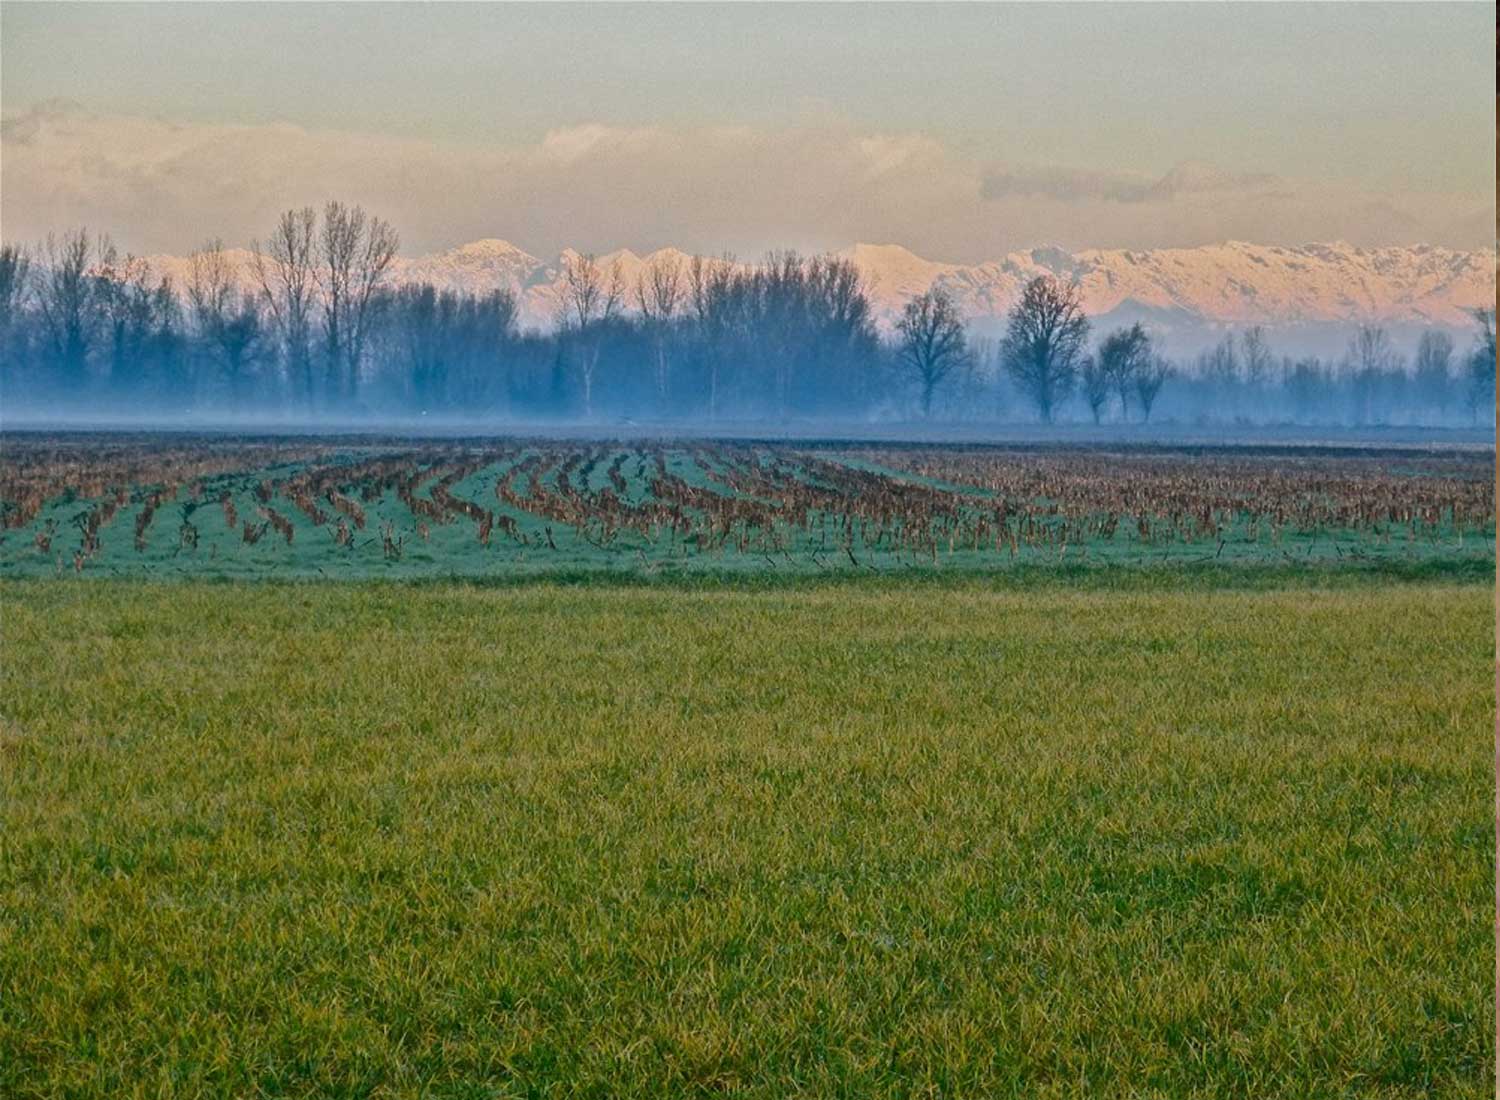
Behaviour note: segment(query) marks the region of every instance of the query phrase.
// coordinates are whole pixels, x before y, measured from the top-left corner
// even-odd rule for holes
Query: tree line
[[[209,414],[316,418],[703,419],[1088,419],[1095,423],[1151,420],[1378,423],[1487,418],[1495,398],[1494,312],[1477,313],[1474,346],[1460,350],[1442,330],[1425,331],[1409,362],[1381,327],[1358,327],[1341,361],[1275,355],[1261,327],[1230,333],[1191,363],[1172,363],[1139,323],[1095,334],[1077,286],[1043,275],[1026,284],[997,339],[975,337],[951,296],[939,286],[908,301],[889,332],[881,332],[859,271],[846,259],[775,251],[751,266],[725,258],[653,259],[633,280],[590,255],[567,256],[548,331],[524,331],[516,298],[509,290],[461,291],[391,279],[400,239],[391,225],[358,207],[330,201],[323,209],[289,209],[252,249],[248,271],[237,270],[221,240],[193,252],[181,286],[84,229],[49,238],[34,248],[0,245],[0,408],[101,413]]]

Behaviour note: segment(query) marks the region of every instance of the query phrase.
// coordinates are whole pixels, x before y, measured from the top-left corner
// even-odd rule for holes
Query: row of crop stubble
[[[581,569],[633,573],[702,569],[779,573],[1004,569],[1019,564],[1227,561],[1242,563],[1467,561],[1494,558],[1493,452],[1353,452],[1048,449],[799,448],[771,445],[514,442],[455,444],[336,445],[326,441],[130,440],[43,439],[8,440],[0,473],[0,573],[18,577],[55,574],[283,576],[519,575]]]

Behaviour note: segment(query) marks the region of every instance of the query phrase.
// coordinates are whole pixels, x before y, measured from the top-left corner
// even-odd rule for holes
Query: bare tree
[[[1383,377],[1400,369],[1401,360],[1383,327],[1361,324],[1350,341],[1345,360],[1346,367],[1352,375],[1355,417],[1359,423],[1368,423],[1373,419],[1375,394]]]
[[[214,238],[190,254],[188,280],[186,289],[190,308],[200,331],[210,333],[227,313],[237,286],[236,274],[224,248],[222,239]]]
[[[1286,371],[1284,383],[1285,391],[1293,409],[1298,417],[1305,419],[1313,414],[1319,405],[1329,404],[1335,385],[1331,368],[1317,357],[1303,357],[1290,364]]]
[[[1120,328],[1109,334],[1101,344],[1097,356],[1099,369],[1108,384],[1114,388],[1119,397],[1122,419],[1128,419],[1129,394],[1133,391],[1137,374],[1151,358],[1152,350],[1150,337],[1138,322],[1127,328]]]
[[[1239,345],[1233,332],[1228,332],[1215,347],[1202,353],[1198,359],[1198,374],[1221,390],[1227,392],[1239,384],[1241,380]]]
[[[602,343],[601,328],[616,317],[621,305],[624,291],[623,276],[618,264],[612,264],[606,273],[593,254],[572,254],[565,259],[561,303],[563,332],[572,331],[580,348],[579,367],[583,390],[585,417],[591,417],[593,412],[593,392]]]
[[[1451,388],[1451,371],[1454,347],[1452,338],[1447,333],[1437,329],[1428,329],[1423,332],[1419,340],[1414,367],[1414,381],[1421,401],[1441,418],[1450,400]]]
[[[22,316],[31,293],[31,260],[26,250],[11,244],[2,244],[0,248],[0,385],[10,385],[17,375],[21,357],[13,346],[18,321]]]
[[[1350,341],[1346,360],[1355,371],[1375,371],[1392,369],[1398,365],[1398,356],[1386,330],[1381,326],[1360,325]]]
[[[86,229],[79,229],[59,239],[49,234],[42,248],[43,266],[37,285],[37,299],[50,350],[58,366],[58,380],[64,388],[81,387],[87,376],[87,366],[91,343],[91,299],[90,258],[93,252]]]
[[[1085,357],[1089,323],[1082,309],[1080,290],[1076,284],[1065,284],[1050,276],[1040,276],[1029,282],[1009,316],[1007,334],[1002,344],[1002,363],[1016,385],[1034,404],[1044,422],[1052,422],[1056,407],[1071,394],[1080,367]]]
[[[25,307],[31,293],[32,262],[29,252],[24,248],[8,243],[0,245],[0,335],[9,330]]]
[[[1495,319],[1495,310],[1480,308],[1472,312],[1480,331],[1475,346],[1468,359],[1465,398],[1474,419],[1482,409],[1494,410],[1496,391],[1496,377],[1497,357]]]
[[[689,266],[688,277],[689,298],[708,377],[708,415],[711,420],[717,417],[720,392],[720,375],[725,344],[729,334],[736,277],[733,257],[727,254],[717,259],[694,256]]]
[[[319,241],[321,247],[320,268],[317,273],[323,300],[325,395],[330,403],[346,395],[348,384],[344,377],[347,357],[348,326],[354,264],[364,231],[365,213],[360,207],[347,208],[340,202],[330,201],[325,207]]]
[[[231,403],[237,406],[247,399],[250,365],[262,336],[261,314],[255,299],[242,293],[237,273],[220,240],[213,239],[191,255],[187,291],[188,303],[197,332],[213,351],[228,390]]]
[[[966,361],[968,353],[967,340],[961,316],[951,296],[942,288],[936,288],[914,298],[907,303],[897,324],[899,342],[898,361],[918,384],[923,418],[929,417],[934,393],[941,384]]]
[[[873,326],[870,297],[857,266],[847,258],[824,256],[811,261],[808,280],[816,290],[822,313],[827,319],[827,345],[834,367],[850,383],[844,400],[859,402],[864,401],[869,372],[855,368],[856,363],[870,361],[869,351],[877,338]]]
[[[311,207],[283,212],[269,243],[263,251],[259,241],[253,244],[253,268],[264,299],[279,331],[288,378],[293,388],[300,389],[310,412],[314,408],[315,396],[310,342],[312,309],[316,289],[314,247],[315,214]]]
[[[30,292],[31,260],[26,250],[12,244],[0,245],[0,334],[6,333],[24,307]]]
[[[471,413],[493,407],[507,396],[504,373],[507,352],[515,336],[516,300],[512,291],[499,289],[483,294],[438,289],[426,283],[402,286],[390,296],[380,331],[390,340],[386,348],[412,401],[424,411],[454,409]]]
[[[1243,367],[1244,379],[1250,386],[1260,388],[1269,382],[1274,359],[1263,327],[1259,325],[1248,327],[1240,336],[1240,357]]]
[[[1170,363],[1163,356],[1152,354],[1138,368],[1135,374],[1135,392],[1142,409],[1143,422],[1149,422],[1152,409],[1163,386],[1174,372]]]
[[[330,399],[353,400],[357,394],[372,302],[396,255],[400,239],[392,227],[382,219],[368,216],[362,208],[331,201],[325,207],[320,237],[321,263],[318,275],[323,295],[327,389]]]
[[[572,254],[564,260],[563,301],[568,323],[580,330],[611,320],[618,315],[624,296],[623,274],[617,262],[606,269],[601,266],[593,254]]]
[[[166,309],[171,295],[164,281],[156,287],[151,286],[149,270],[144,260],[131,254],[121,256],[110,238],[106,235],[100,238],[96,247],[97,260],[90,272],[94,284],[93,290],[107,348],[108,377],[111,385],[120,390],[128,390],[139,384],[145,347],[158,321],[158,313]]]
[[[706,324],[710,310],[711,288],[715,261],[700,255],[694,255],[690,261],[688,271],[690,303],[696,320],[700,325]]]
[[[663,411],[667,408],[668,368],[666,352],[666,338],[668,330],[678,311],[682,297],[682,264],[674,257],[657,255],[639,275],[636,286],[636,298],[639,309],[652,338],[655,363],[655,379],[659,406]]]
[[[795,250],[772,250],[752,276],[752,284],[762,362],[768,364],[777,415],[783,418],[788,414],[793,365],[797,358],[798,343],[806,335],[800,330],[799,315],[806,300],[807,270],[800,255]]]
[[[1104,407],[1108,402],[1112,381],[1099,356],[1086,356],[1080,368],[1079,374],[1083,397],[1090,410],[1095,425],[1101,424]]]

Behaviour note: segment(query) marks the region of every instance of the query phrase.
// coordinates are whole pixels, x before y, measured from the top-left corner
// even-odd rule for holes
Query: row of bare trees
[[[320,216],[310,207],[284,212],[267,241],[255,243],[247,274],[216,239],[191,254],[181,290],[167,277],[153,274],[141,257],[122,255],[107,235],[94,238],[85,230],[49,236],[33,255],[9,244],[0,249],[0,352],[9,386],[44,383],[48,399],[78,399],[102,386],[113,395],[139,395],[149,381],[156,392],[177,395],[191,382],[210,380],[232,405],[248,401],[256,375],[274,371],[285,379],[292,399],[312,411],[337,407],[357,401],[386,280],[400,241],[389,224],[358,207],[330,201]]]
[[[878,332],[869,294],[852,262],[776,251],[757,264],[660,253],[633,278],[590,255],[564,254],[550,331],[522,333],[517,298],[508,290],[475,293],[392,283],[399,238],[390,225],[357,206],[332,203],[286,211],[243,263],[217,239],[193,253],[178,287],[111,243],[81,231],[47,239],[36,251],[0,247],[0,398],[106,408],[142,407],[148,394],[166,408],[204,407],[277,413],[545,417],[764,417],[965,416],[1013,418],[1028,409],[1044,422],[1082,411],[1093,419],[1148,420],[1159,406],[1177,419],[1442,420],[1465,406],[1473,417],[1494,401],[1494,314],[1482,314],[1475,348],[1462,353],[1440,329],[1424,333],[1409,364],[1382,328],[1360,327],[1341,362],[1278,357],[1259,327],[1228,334],[1189,365],[1173,366],[1141,324],[1114,329],[1093,344],[1078,286],[1043,275],[1025,286],[994,343],[974,337],[954,299],[939,286],[908,301],[887,335]]]
[[[151,278],[143,260],[120,253],[107,236],[95,240],[82,231],[61,237],[49,236],[34,255],[11,245],[0,246],[0,383],[12,394],[30,365],[49,376],[52,391],[77,397],[91,391],[96,363],[112,394],[128,393],[148,373],[176,373],[175,336],[179,305],[169,283]]]
[[[1331,422],[1361,425],[1384,423],[1453,423],[1462,411],[1470,421],[1487,420],[1494,406],[1496,354],[1494,310],[1477,310],[1474,344],[1462,355],[1449,332],[1431,327],[1422,333],[1409,363],[1382,326],[1357,326],[1341,359],[1277,356],[1260,325],[1229,333],[1188,367],[1176,366],[1161,353],[1151,333],[1139,323],[1113,329],[1090,349],[1090,327],[1078,287],[1043,275],[1029,282],[1009,313],[1003,338],[992,356],[988,384],[992,388],[1003,386],[1049,424],[1077,394],[1096,425],[1114,408],[1120,421],[1148,421],[1170,381],[1174,417],[1202,422]],[[959,309],[940,288],[910,300],[897,324],[897,360],[916,386],[923,415],[928,415],[941,387],[975,374],[982,351],[968,338]]]
[[[877,376],[888,367],[886,351],[875,332],[871,303],[853,264],[843,259],[775,251],[757,265],[738,264],[730,258],[656,256],[629,286],[618,265],[606,268],[592,255],[565,254],[556,312],[555,336],[559,356],[573,369],[583,416],[594,417],[601,368],[614,379],[645,377],[656,408],[716,418],[727,411],[776,415],[858,413],[883,385]]]
[[[995,360],[1000,373],[1046,424],[1051,422],[1081,381],[1084,398],[1097,424],[1112,393],[1119,395],[1122,418],[1127,416],[1133,394],[1145,419],[1173,368],[1154,350],[1151,338],[1139,324],[1110,333],[1093,355],[1088,348],[1090,323],[1084,311],[1078,286],[1042,275],[1029,282],[1008,315],[1006,329]],[[953,377],[973,370],[978,351],[967,337],[962,316],[950,296],[939,288],[915,297],[906,305],[897,324],[898,358],[919,389],[922,415],[929,416],[936,392]]]
[[[1093,355],[1085,357],[1078,373],[1081,393],[1095,424],[1100,423],[1108,405],[1117,396],[1120,420],[1129,420],[1132,399],[1138,407],[1143,421],[1149,420],[1158,395],[1175,368],[1156,350],[1152,338],[1139,323],[1115,330],[1103,339]]]
[[[320,221],[311,206],[283,213],[266,245],[254,244],[252,267],[262,298],[268,307],[287,372],[310,408],[342,406],[356,402],[379,293],[399,249],[399,236],[385,220],[370,216],[361,208],[334,201],[327,203]],[[216,240],[194,258],[194,278],[196,282],[199,258],[206,253],[215,268],[223,261],[222,243]],[[314,354],[314,325],[321,328],[321,354]],[[321,387],[315,373],[317,362],[322,365]]]
[[[1432,328],[1422,331],[1410,359],[1401,352],[1385,327],[1367,324],[1355,328],[1342,355],[1333,359],[1276,355],[1264,330],[1257,326],[1225,334],[1217,344],[1199,354],[1191,369],[1181,373],[1174,389],[1178,403],[1235,410],[1233,416],[1249,421],[1321,418],[1356,424],[1399,422],[1417,423],[1488,422],[1494,407],[1496,351],[1493,310],[1475,310],[1472,344],[1461,349],[1447,330]]]

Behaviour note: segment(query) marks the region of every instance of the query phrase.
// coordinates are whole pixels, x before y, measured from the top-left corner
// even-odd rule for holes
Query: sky
[[[1494,4],[727,4],[76,4],[6,1],[0,8],[0,230],[12,241],[86,224],[136,252],[185,252],[213,235],[237,245],[267,233],[280,209],[335,198],[361,203],[395,224],[410,255],[500,236],[536,253],[662,246],[754,256],[769,248],[834,249],[859,241],[902,244],[929,258],[973,263],[1038,245],[1141,249],[1217,242],[1494,245]]]

